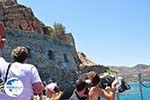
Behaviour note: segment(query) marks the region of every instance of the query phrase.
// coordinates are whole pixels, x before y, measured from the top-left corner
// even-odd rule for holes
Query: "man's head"
[[[80,92],[86,89],[86,82],[82,80],[80,80],[80,79],[76,81],[76,89],[79,93]]]
[[[28,58],[28,52],[27,48],[26,48],[22,46],[19,46],[14,49],[13,50],[11,54],[11,55],[14,60],[14,61],[22,63]]]

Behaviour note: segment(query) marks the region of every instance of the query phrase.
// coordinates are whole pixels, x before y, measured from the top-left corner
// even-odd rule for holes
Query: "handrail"
[[[139,95],[141,98],[141,100],[144,100],[143,94],[143,90],[142,87],[149,88],[150,88],[150,86],[145,85],[142,81],[141,78],[142,80],[141,76],[142,74],[141,73],[137,73],[136,76],[138,77],[139,85],[139,92],[137,93],[128,93],[122,94],[124,93],[119,94],[121,93],[117,93],[117,100],[119,100],[119,96],[122,95],[131,95],[129,94],[134,95]],[[130,75],[134,75],[136,74],[132,74]]]
[[[150,86],[145,85],[143,82],[140,82],[141,85],[146,88],[150,88]]]

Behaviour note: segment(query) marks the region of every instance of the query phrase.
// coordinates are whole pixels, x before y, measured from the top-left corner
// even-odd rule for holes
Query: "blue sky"
[[[150,7],[150,0],[18,0],[19,3],[25,5],[33,10],[35,16],[42,21],[48,26],[52,26],[56,22],[62,23],[66,28],[66,32],[70,32],[73,34],[75,41],[77,50],[85,53],[88,58],[92,60],[98,64],[106,65],[125,66],[129,66],[131,67],[137,64],[150,64]]]

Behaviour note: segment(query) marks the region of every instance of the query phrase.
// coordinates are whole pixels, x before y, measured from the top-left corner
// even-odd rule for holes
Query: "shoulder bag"
[[[10,68],[11,66],[11,64],[9,64],[6,72],[5,78],[4,82],[1,78],[0,81],[0,92],[3,92],[4,90],[4,85],[7,80],[7,76]]]

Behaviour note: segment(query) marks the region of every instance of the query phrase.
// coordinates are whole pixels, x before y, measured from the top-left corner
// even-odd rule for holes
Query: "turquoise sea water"
[[[140,90],[139,83],[130,83],[131,89],[126,91],[121,94],[120,94],[119,98],[121,99],[119,100],[143,100],[141,99]],[[143,84],[146,85],[148,87],[149,87],[149,88],[148,88],[142,86],[143,96],[144,98],[142,99],[146,100],[150,100],[150,88],[150,82],[147,82]],[[115,100],[117,100],[116,98]]]

